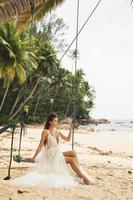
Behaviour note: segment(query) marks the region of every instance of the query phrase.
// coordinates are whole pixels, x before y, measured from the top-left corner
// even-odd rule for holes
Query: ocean
[[[129,135],[127,136],[133,136],[133,120],[108,120],[112,123],[108,124],[100,124],[96,126],[93,125],[89,125],[90,128],[90,126],[94,128],[95,128],[96,131],[105,132],[107,131],[108,133],[111,132],[111,133],[114,132],[121,135],[125,136]]]

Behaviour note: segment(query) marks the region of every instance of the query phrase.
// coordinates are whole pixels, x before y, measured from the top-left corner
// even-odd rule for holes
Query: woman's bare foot
[[[83,178],[84,183],[87,185],[93,185],[93,181],[92,183],[86,176],[85,178]]]

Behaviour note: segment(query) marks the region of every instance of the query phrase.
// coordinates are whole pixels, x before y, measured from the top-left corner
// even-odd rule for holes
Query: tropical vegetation
[[[33,16],[29,10],[33,2],[29,0],[18,3],[14,0],[13,2],[1,0],[0,3],[0,15],[2,19],[0,25],[0,123],[2,124],[14,120],[20,120],[20,119],[24,106],[27,105],[29,109],[29,121],[41,122],[44,121],[47,116],[52,110],[59,114],[60,118],[69,117],[73,115],[74,107],[74,102],[76,107],[76,117],[79,118],[89,117],[94,105],[95,92],[92,86],[84,79],[85,74],[82,69],[77,70],[75,75],[70,71],[63,67],[58,58],[59,53],[63,51],[67,45],[64,39],[65,30],[68,28],[63,21],[64,20],[52,15],[48,20],[42,20],[39,25],[34,22],[30,28],[27,28],[26,23],[30,21]],[[62,0],[50,1],[43,1],[34,1],[34,20],[42,19],[45,13],[49,12],[52,9],[63,2]],[[18,26],[23,25],[24,28],[20,30]],[[8,18],[11,16],[18,16],[15,18]],[[74,52],[72,57],[75,57]]]

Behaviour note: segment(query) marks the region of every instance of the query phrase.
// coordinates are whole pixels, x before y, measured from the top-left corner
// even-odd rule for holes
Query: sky
[[[85,79],[95,88],[96,94],[95,103],[95,107],[92,112],[92,116],[96,118],[119,119],[133,119],[133,108],[132,110],[133,102],[133,7],[130,5],[128,0],[102,0],[100,5],[91,19],[83,30],[79,36],[78,50],[80,52],[78,64],[78,69],[82,68],[85,73]],[[56,11],[57,16],[63,18],[65,23],[69,26],[65,38],[68,44],[71,42],[75,35],[76,29],[76,8],[77,0],[66,0]],[[80,0],[80,8],[79,27],[81,27],[98,1],[99,0]],[[65,55],[62,62],[63,66],[72,71],[73,67],[72,60]],[[75,43],[71,49],[71,50],[75,50]]]

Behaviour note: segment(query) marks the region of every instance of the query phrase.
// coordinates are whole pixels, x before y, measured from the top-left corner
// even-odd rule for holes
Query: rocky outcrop
[[[97,119],[94,121],[98,124],[107,124],[111,123],[109,120],[105,119]]]
[[[112,123],[106,119],[97,119],[91,118],[89,119],[80,119],[79,123],[82,125],[93,124],[97,125],[100,124],[107,124]]]
[[[89,119],[85,118],[82,118],[78,120],[78,124],[81,125],[96,124],[94,125],[103,124],[107,124],[112,123],[106,119],[101,119],[87,118]],[[60,124],[71,124],[72,120],[71,118],[67,118],[62,120],[61,119]]]

